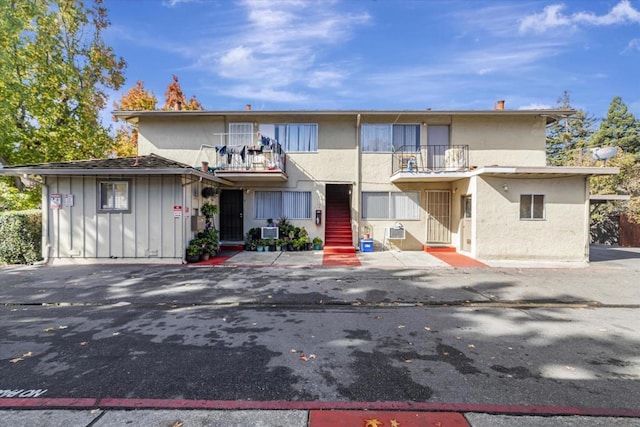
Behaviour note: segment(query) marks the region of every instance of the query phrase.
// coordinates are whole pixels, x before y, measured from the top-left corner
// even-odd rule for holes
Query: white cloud
[[[565,4],[556,4],[545,7],[541,13],[531,15],[524,18],[520,21],[519,31],[522,33],[532,32],[537,33],[542,33],[548,30],[561,27],[570,28],[576,27],[580,24],[603,26],[630,23],[640,23],[640,12],[635,9],[628,0],[622,0],[607,13],[599,16],[591,12],[582,11],[571,15],[566,15],[562,13],[565,8]]]
[[[530,104],[529,104],[518,107],[518,110],[537,110],[550,109],[554,108],[554,107],[548,104],[532,103]]]
[[[584,22],[589,24],[602,26],[626,23],[640,23],[640,12],[634,9],[628,0],[623,0],[612,8],[610,12],[602,16],[598,16],[590,12],[581,12],[574,15],[574,20],[577,22]]]
[[[270,103],[299,103],[307,101],[308,97],[302,94],[298,94],[290,91],[282,90],[278,90],[262,87],[255,87],[248,85],[236,85],[220,91],[221,94],[235,98],[251,101],[266,101]]]
[[[640,38],[638,38],[630,40],[627,46],[624,51],[626,52],[631,51],[636,51],[640,52]]]

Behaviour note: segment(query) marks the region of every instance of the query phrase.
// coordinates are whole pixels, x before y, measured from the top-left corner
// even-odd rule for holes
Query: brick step
[[[326,254],[354,253],[356,252],[354,246],[349,243],[350,244],[342,245],[338,244],[334,245],[325,245],[323,248],[323,252]]]

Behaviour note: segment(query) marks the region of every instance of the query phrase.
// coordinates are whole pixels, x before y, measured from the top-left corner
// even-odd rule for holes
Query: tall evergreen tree
[[[593,147],[610,145],[619,147],[625,152],[629,153],[640,154],[640,122],[629,112],[627,107],[623,102],[621,97],[615,96],[610,105],[607,116],[601,123],[600,127],[594,134],[592,138],[591,143]]]
[[[583,149],[587,146],[596,120],[593,116],[582,110],[576,110],[575,114],[563,120],[559,120],[550,125],[547,131],[546,148],[547,146],[547,163],[553,166],[557,166],[575,164],[581,162]],[[570,110],[572,109],[569,91],[564,91],[563,95],[557,100],[558,107]]]

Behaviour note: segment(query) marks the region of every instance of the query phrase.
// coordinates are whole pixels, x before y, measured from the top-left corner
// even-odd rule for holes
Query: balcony
[[[392,155],[392,169],[391,182],[428,181],[450,181],[462,178],[469,169],[469,145],[422,145],[417,152],[414,146],[404,146],[394,151]]]
[[[276,181],[284,182],[288,179],[286,173],[286,154],[278,142],[267,138],[253,143],[252,138],[256,135],[222,134],[216,134],[220,139],[220,144],[215,146],[207,145],[201,145],[199,159],[209,159],[209,172],[218,177],[223,178],[231,182],[253,182]]]

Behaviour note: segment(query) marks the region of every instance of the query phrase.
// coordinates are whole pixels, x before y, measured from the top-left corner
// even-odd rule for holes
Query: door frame
[[[426,244],[451,244],[451,190],[426,190]]]
[[[244,192],[240,189],[222,189],[220,196],[220,214],[219,218],[220,224],[220,240],[231,241],[244,241]],[[224,203],[224,194],[230,194],[235,191],[237,196],[239,193],[239,204],[235,205],[236,209],[228,212],[228,208],[233,210],[234,206],[229,206],[228,203]],[[229,236],[229,229],[237,227],[237,226],[226,224],[227,220],[230,215],[236,216],[239,221],[239,234],[235,235]]]

